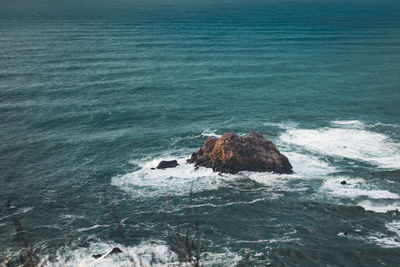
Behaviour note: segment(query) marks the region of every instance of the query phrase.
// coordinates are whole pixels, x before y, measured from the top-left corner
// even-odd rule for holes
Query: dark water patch
[[[392,170],[388,171],[376,171],[371,173],[370,175],[381,181],[387,181],[387,180],[395,182],[400,182],[400,170]]]

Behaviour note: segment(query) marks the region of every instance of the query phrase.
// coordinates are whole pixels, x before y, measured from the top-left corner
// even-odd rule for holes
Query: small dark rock
[[[111,255],[116,254],[123,253],[122,250],[117,247],[113,248],[111,252],[107,254],[107,257]]]
[[[198,170],[200,168],[197,166],[193,169]]]
[[[346,232],[344,232],[344,235],[347,236],[349,234]]]
[[[108,254],[115,254],[122,253],[122,250],[117,247],[113,248],[111,252]]]
[[[156,170],[156,168],[152,167],[151,170]]]
[[[160,169],[173,168],[179,165],[177,161],[176,160],[172,160],[170,161],[162,161],[158,164],[157,169]]]
[[[340,182],[341,185],[346,185],[347,183],[347,182],[343,180],[343,181]]]
[[[96,254],[91,256],[96,259],[97,259],[103,256],[101,255],[103,254]]]

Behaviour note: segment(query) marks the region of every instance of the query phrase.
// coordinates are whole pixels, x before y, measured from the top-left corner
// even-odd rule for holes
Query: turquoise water
[[[166,251],[166,232],[162,222],[167,211],[173,226],[183,225],[188,204],[199,222],[202,260],[205,266],[378,266],[397,266],[400,261],[400,4],[394,1],[214,1],[149,3],[119,0],[81,3],[2,1],[0,5],[0,204],[0,259],[15,258],[19,250],[13,222],[6,209],[7,200],[12,200],[38,261],[49,258],[48,266],[119,266],[128,262],[123,258],[92,260],[91,254],[105,253],[115,246],[146,259],[153,253],[165,261],[171,256]],[[247,173],[220,176],[207,169],[195,170],[184,162],[208,137],[230,132],[243,135],[256,130],[273,141],[290,160],[296,175],[276,175],[265,173]],[[111,197],[128,241],[124,244],[104,196],[104,190]],[[175,169],[151,170],[160,160],[177,158],[181,165]]]

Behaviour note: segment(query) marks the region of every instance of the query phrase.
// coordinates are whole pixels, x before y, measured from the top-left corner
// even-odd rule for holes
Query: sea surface
[[[400,266],[400,2],[389,0],[342,1],[338,0],[170,1],[87,0],[77,1],[17,1],[1,0],[0,9],[0,263],[19,262],[20,246],[13,219],[19,218],[27,242],[33,246],[35,261],[44,266],[132,266],[132,261],[159,266],[176,263],[176,254],[168,249],[167,230],[185,231],[187,222],[197,224],[202,265],[210,266]],[[270,140],[287,156],[294,167],[295,175],[244,172],[236,175],[219,175],[204,167],[197,170],[185,161],[210,136],[216,137],[225,132],[244,135],[257,131]],[[177,159],[180,164],[176,169],[152,170],[160,160]],[[126,253],[122,256],[93,259],[92,254],[106,254],[116,245]],[[11,200],[11,215],[6,207]]]

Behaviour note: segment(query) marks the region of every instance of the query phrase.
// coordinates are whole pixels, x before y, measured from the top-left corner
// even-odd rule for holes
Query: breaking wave
[[[382,168],[400,168],[400,146],[392,140],[386,135],[363,129],[363,123],[358,121],[334,121],[333,124],[337,126],[333,128],[327,127],[316,129],[299,129],[295,128],[289,129],[279,137],[282,143],[288,145],[294,145],[318,154],[342,158],[347,158],[366,162]]]
[[[378,213],[386,213],[392,211],[400,211],[400,202],[396,201],[387,203],[387,201],[383,202],[374,201],[368,200],[366,200],[359,203],[358,202],[358,206],[361,206],[364,210],[368,211],[372,211]]]
[[[326,180],[321,187],[321,191],[328,193],[337,197],[354,199],[360,197],[368,197],[374,199],[399,199],[400,196],[387,190],[380,190],[375,186],[367,183],[364,179],[356,178],[331,178]],[[346,180],[347,184],[342,186],[341,181]]]

